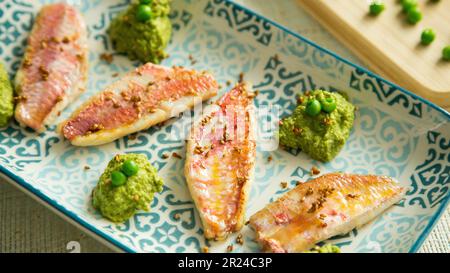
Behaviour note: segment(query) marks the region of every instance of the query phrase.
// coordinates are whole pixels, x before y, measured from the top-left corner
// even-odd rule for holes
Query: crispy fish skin
[[[15,112],[15,118],[21,125],[30,127],[38,132],[44,131],[45,126],[51,123],[69,103],[81,94],[85,89],[88,67],[87,31],[84,20],[79,12],[73,7],[64,3],[45,5],[39,12],[28,40],[28,45],[21,65],[15,77],[15,84],[18,101]]]
[[[206,110],[199,121],[194,123],[187,144],[187,154],[185,166],[185,174],[189,190],[196,206],[203,224],[204,236],[208,239],[223,240],[231,233],[240,230],[243,226],[247,201],[250,185],[254,178],[254,170],[256,154],[256,147],[254,122],[253,93],[248,92],[249,88],[247,84],[241,82]]]
[[[95,95],[75,111],[69,119],[61,123],[58,130],[74,145],[81,146],[99,145],[111,142],[121,137],[150,127],[171,118],[201,102],[215,96],[218,90],[218,85],[214,78],[208,73],[185,69],[181,67],[174,67],[170,68],[148,63],[131,72],[116,82],[112,84],[99,94]]]
[[[265,251],[281,253],[290,252],[300,252],[308,250],[318,243],[331,237],[349,232],[354,228],[364,225],[391,206],[400,201],[404,197],[405,189],[400,186],[391,178],[384,176],[330,173],[307,182],[300,184],[252,216],[249,222],[251,227],[256,231],[257,239]]]

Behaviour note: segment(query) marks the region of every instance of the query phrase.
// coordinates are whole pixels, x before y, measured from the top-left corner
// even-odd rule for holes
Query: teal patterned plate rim
[[[244,53],[254,51],[255,45],[261,45],[266,46],[272,41],[279,39],[287,45],[282,49],[297,57],[307,57],[302,61],[306,70],[299,73],[289,72],[291,68],[287,65],[279,70],[277,76],[269,75],[269,78],[273,76],[285,80],[291,77],[296,77],[301,74],[303,78],[301,82],[303,89],[307,89],[306,86],[313,88],[312,78],[304,71],[315,75],[319,82],[329,84],[329,88],[333,88],[334,81],[342,80],[343,69],[351,75],[350,85],[355,81],[356,86],[350,86],[359,92],[361,92],[360,88],[367,89],[370,91],[364,90],[368,94],[360,95],[372,99],[377,99],[381,102],[394,109],[392,113],[396,113],[400,112],[404,114],[418,117],[423,121],[423,115],[428,119],[426,121],[437,125],[431,128],[414,127],[413,129],[426,129],[426,139],[428,144],[437,146],[432,152],[432,159],[425,158],[425,162],[420,161],[421,163],[414,166],[416,168],[405,167],[408,162],[401,162],[405,165],[399,166],[401,174],[405,168],[415,173],[408,177],[413,181],[415,187],[409,200],[405,201],[401,206],[412,205],[420,206],[424,209],[422,214],[417,215],[417,223],[409,223],[411,219],[410,215],[406,215],[406,221],[410,224],[401,223],[400,218],[396,218],[399,214],[386,215],[387,219],[375,220],[374,224],[378,229],[389,228],[389,223],[393,222],[398,223],[400,231],[394,231],[398,233],[407,233],[408,228],[413,229],[414,227],[417,234],[413,236],[398,236],[396,244],[406,244],[407,248],[403,246],[388,246],[383,250],[416,252],[431,231],[450,201],[450,193],[448,185],[450,181],[448,174],[450,167],[450,157],[448,154],[448,148],[447,141],[450,141],[447,130],[450,119],[450,114],[441,108],[430,102],[386,80],[364,68],[343,58],[331,51],[322,47],[310,40],[287,28],[237,3],[233,0],[178,0],[177,7],[181,6],[181,10],[175,10],[171,17],[174,24],[174,30],[179,32],[184,31],[181,35],[191,35],[185,39],[193,39],[191,34],[188,30],[195,32],[199,32],[193,27],[187,30],[191,14],[185,10],[183,5],[198,4],[202,9],[198,11],[205,13],[198,16],[205,16],[207,22],[211,19],[212,23],[208,22],[197,23],[202,29],[213,36],[218,35],[214,30],[214,24],[221,20],[220,24],[228,24],[230,31],[234,31],[239,39],[244,37],[244,40],[236,42],[235,39],[228,34],[221,34],[232,43],[232,49],[224,55],[228,58],[235,56],[236,52],[231,52],[233,48],[250,41],[256,44],[245,45],[249,48],[240,48]],[[54,196],[50,196],[41,189],[27,179],[30,176],[36,179],[43,179],[42,177],[30,175],[26,176],[20,173],[22,167],[14,169],[2,165],[0,167],[0,172],[3,174],[18,186],[39,199],[65,216],[72,220],[83,228],[91,232],[107,242],[126,252],[134,252],[143,251],[144,246],[139,249],[132,243],[133,247],[130,246],[130,241],[126,241],[118,239],[117,234],[110,233],[106,226],[99,226],[91,221],[86,220],[85,216],[75,211],[70,207],[55,200]],[[192,245],[197,244],[197,250],[201,240],[201,228],[196,227],[196,233],[184,241],[185,245],[176,248],[176,251],[188,251]],[[166,246],[169,251],[173,251],[173,243],[169,241],[173,239],[179,241],[179,237],[182,237],[181,231],[174,227],[170,223],[164,222],[164,228],[171,228],[171,235],[167,229],[166,240],[172,245]],[[271,94],[271,99],[280,99],[277,101],[288,109],[292,109],[293,105],[283,97],[292,97],[290,89],[292,87],[289,82],[289,87],[285,87],[284,94]],[[373,239],[378,240],[383,240],[384,238],[377,238],[377,234],[371,234],[358,241],[359,246],[351,246],[362,252],[371,251],[365,245]],[[102,26],[99,26],[100,22],[95,21],[92,31],[96,34],[95,39],[100,40],[104,43],[104,49],[109,50],[107,39],[99,33]],[[274,70],[281,63],[277,60],[268,56],[264,56],[269,60],[265,66],[259,66],[259,68],[264,68],[264,74],[269,70]],[[278,174],[288,175],[288,178],[305,177],[306,170],[299,167],[293,173],[289,174],[285,171],[280,170]],[[48,136],[44,134],[43,139],[49,141],[44,144],[49,147],[47,151],[60,140],[51,139],[54,135],[54,128],[50,128]],[[236,67],[232,67],[226,71],[227,75],[216,75],[221,82],[230,79],[230,75],[236,76],[237,72]],[[173,44],[168,46],[174,51],[175,59],[171,60],[172,64],[180,65],[177,61],[176,57],[185,56],[180,52],[186,48],[179,48]],[[117,13],[116,9],[123,9],[129,0],[120,0],[120,3],[111,5],[113,11],[109,15]],[[249,62],[242,54],[242,62],[247,61],[243,66],[243,70],[248,69],[255,68],[256,64],[251,63],[251,56]],[[271,185],[269,190],[263,190],[257,193],[274,193],[279,195],[286,191],[276,189]],[[335,242],[339,245],[345,246],[350,243],[344,237],[340,238],[331,239],[333,243]],[[174,199],[173,195],[166,194],[165,202],[175,202],[186,204],[179,199]],[[438,167],[438,169],[431,169],[428,166],[436,160],[445,162]],[[272,83],[267,83],[264,77],[264,82],[257,84],[254,88],[269,88]],[[408,142],[409,147],[417,148],[419,144],[418,136],[415,140],[411,138],[411,143]],[[420,185],[416,185],[414,174],[425,181],[420,181],[424,187],[419,189]],[[214,46],[214,39],[208,36],[204,42],[210,46]],[[2,159],[2,148],[1,143],[3,140],[10,141],[0,135],[0,163]],[[426,192],[429,199],[422,200],[414,195],[422,194]],[[5,54],[1,46],[2,40],[1,32],[5,30],[0,29],[0,55]],[[17,68],[18,65],[9,60],[10,71]],[[330,79],[321,79],[321,73],[326,74],[330,77],[332,84],[326,81]],[[209,59],[206,63],[210,62],[211,66],[222,61],[218,60]],[[383,112],[376,112],[380,119],[383,119],[387,114]],[[99,0],[92,1],[93,5],[106,5]],[[278,80],[274,82],[275,90],[281,89],[277,84],[282,85]],[[15,126],[12,130],[19,133],[19,137],[24,138],[24,136]],[[348,236],[353,240],[359,231],[355,231]],[[302,160],[308,161],[304,165],[312,164],[313,161],[302,157]],[[84,4],[89,7],[90,4],[84,0],[75,0]],[[386,138],[382,141],[389,142],[391,137],[388,132]],[[433,172],[435,178],[429,178],[427,172]],[[430,188],[428,182],[432,184],[440,184],[435,188]],[[417,155],[417,150],[410,152],[408,149],[408,159],[413,152]],[[257,246],[249,246],[250,250],[257,251]],[[325,166],[331,170],[340,169],[333,166]],[[135,234],[139,239],[145,242],[145,238],[139,238],[143,234]],[[394,159],[382,157],[380,160],[396,160],[395,155]],[[247,36],[238,36],[242,34],[249,35],[252,40],[246,40]],[[51,2],[50,0],[40,0],[39,3],[46,3]],[[29,31],[29,26],[23,23],[23,28]],[[326,65],[324,68],[320,58],[324,58]],[[419,152],[425,152],[426,147],[420,147]],[[101,24],[105,24],[106,19],[100,18]],[[138,225],[138,218],[135,218],[133,224]],[[157,252],[160,248],[156,247],[151,249]],[[116,142],[117,148],[121,147],[121,143]],[[100,89],[97,85],[89,89]],[[22,2],[19,0],[15,0],[11,2],[17,3]],[[159,207],[163,212],[168,208]],[[311,70],[307,70],[306,66],[312,66]],[[270,187],[263,182],[262,187]],[[27,150],[26,145],[19,149]],[[383,234],[379,236],[390,236],[390,234]],[[23,54],[19,48],[18,55]],[[442,123],[444,128],[438,128]],[[13,133],[10,133],[10,138],[13,138]],[[44,162],[50,165],[54,162]],[[319,61],[314,59],[318,55]],[[262,181],[268,177],[261,177]],[[439,194],[437,198],[432,194]],[[156,237],[157,229],[153,235]],[[315,55],[309,60],[310,55]],[[17,153],[22,153],[17,148]],[[298,156],[294,151],[293,156]],[[6,2],[0,1],[0,5]],[[0,13],[0,19],[4,13]],[[90,56],[90,60],[96,57]],[[105,73],[102,69],[99,73]],[[63,143],[59,143],[59,149]],[[401,240],[409,240],[405,243]],[[241,66],[238,61],[237,67]],[[417,120],[411,119],[412,123]],[[124,144],[126,148],[131,147]],[[170,190],[165,189],[163,193]],[[196,50],[191,48],[187,48],[190,50]],[[8,163],[8,159],[3,159]],[[192,216],[194,221],[196,216]],[[162,247],[161,251],[166,251]],[[371,144],[368,142],[369,149]],[[204,69],[209,67],[200,67]],[[129,141],[126,138],[124,142]],[[403,141],[401,138],[397,141]],[[255,206],[250,209],[254,210]],[[172,55],[172,51],[168,52]],[[391,121],[395,123],[397,120]],[[302,172],[301,176],[298,172]],[[362,88],[359,84],[362,83]],[[154,130],[149,133],[154,133]],[[436,157],[440,155],[439,159]],[[367,168],[371,170],[374,168]],[[299,83],[299,80],[295,84]],[[17,160],[16,164],[19,164]],[[422,171],[424,172],[422,177]],[[304,50],[304,52],[299,51]]]

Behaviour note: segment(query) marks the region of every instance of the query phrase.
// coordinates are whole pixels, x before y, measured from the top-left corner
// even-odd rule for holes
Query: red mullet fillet
[[[45,5],[39,12],[28,40],[28,45],[21,66],[16,75],[15,82],[18,103],[15,112],[15,118],[20,124],[30,127],[39,132],[43,130],[45,125],[50,124],[70,102],[85,90],[85,86],[87,74],[87,37],[85,23],[79,12],[72,6],[62,3]]]
[[[211,75],[205,72],[199,72],[178,67],[171,68],[147,63],[109,86],[102,92],[94,96],[73,113],[71,117],[60,125],[60,131],[73,145],[82,146],[98,145],[110,142],[131,133],[146,129],[156,124],[164,121],[192,107],[197,103],[217,95],[218,85]]]
[[[385,176],[347,174],[337,173],[330,173],[299,185],[274,202],[268,205],[250,218],[250,226],[256,231],[257,239],[262,246],[264,250],[271,252],[300,252],[308,250],[316,244],[333,236],[349,232],[354,228],[363,225],[371,220],[388,208],[401,200],[405,190],[390,178]]]
[[[185,174],[190,192],[195,203],[203,223],[205,238],[221,240],[226,238],[229,233],[242,229],[250,184],[253,179],[256,151],[254,124],[253,93],[248,92],[249,87],[243,83],[236,86],[213,105],[209,105],[199,121],[194,124],[187,145],[187,156],[185,166]]]

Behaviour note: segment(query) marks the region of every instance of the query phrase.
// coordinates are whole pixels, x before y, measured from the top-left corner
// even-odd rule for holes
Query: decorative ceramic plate
[[[345,235],[333,238],[329,241],[340,246],[344,252],[416,252],[450,201],[450,116],[447,112],[366,70],[343,59],[300,36],[236,4],[222,0],[174,0],[171,18],[175,30],[168,51],[171,57],[163,61],[164,65],[178,65],[211,71],[222,85],[221,94],[227,90],[226,81],[236,82],[241,71],[259,92],[255,102],[258,107],[271,104],[280,106],[284,116],[294,109],[296,93],[318,88],[345,91],[358,109],[354,128],[348,141],[339,156],[327,164],[314,161],[304,154],[293,151],[258,149],[256,179],[252,186],[247,212],[249,216],[295,185],[296,180],[308,181],[311,167],[318,166],[322,173],[336,171],[379,174],[392,176],[409,188],[406,198],[370,223]],[[227,245],[235,241],[236,233],[224,242],[209,242],[204,239],[201,224],[187,188],[183,172],[184,160],[171,157],[163,160],[162,154],[175,152],[184,155],[184,139],[172,139],[168,133],[186,120],[179,118],[171,121],[161,128],[153,128],[99,147],[81,148],[72,146],[57,135],[54,126],[39,135],[12,122],[10,126],[0,130],[0,171],[16,184],[88,230],[122,250],[132,252],[197,252],[206,244],[212,252],[226,250]],[[166,181],[163,192],[155,196],[150,213],[140,212],[123,224],[113,224],[102,218],[91,206],[90,194],[107,162],[116,153],[145,153]],[[116,79],[113,74],[123,74],[139,64],[128,61],[124,56],[114,55],[114,61],[110,65],[100,59],[100,53],[114,53],[105,32],[112,18],[127,6],[126,0],[67,0],[82,11],[89,27],[90,65],[88,90],[81,98],[64,111],[61,119],[66,117],[83,101]],[[0,56],[12,76],[17,69],[24,51],[25,41],[39,6],[52,1],[0,0]],[[235,244],[234,252],[252,252],[261,250],[253,240],[254,233],[246,226],[242,231],[244,242],[243,246]],[[280,181],[288,181],[288,189],[280,188]],[[193,56],[197,62],[192,65],[188,55]],[[181,214],[181,219],[174,219],[174,214]]]

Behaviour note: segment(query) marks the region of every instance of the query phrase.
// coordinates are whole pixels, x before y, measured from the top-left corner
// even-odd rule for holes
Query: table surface
[[[71,224],[67,222],[39,203],[13,186],[0,179],[0,253],[5,252],[72,252],[74,244],[76,251],[86,252],[111,252],[111,250]],[[296,0],[235,0],[259,13],[305,36],[321,45],[354,62],[364,65],[348,50],[338,42],[312,18],[296,4]],[[422,246],[419,252],[427,253],[450,253],[450,206]]]

